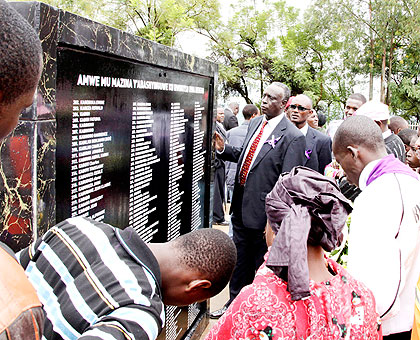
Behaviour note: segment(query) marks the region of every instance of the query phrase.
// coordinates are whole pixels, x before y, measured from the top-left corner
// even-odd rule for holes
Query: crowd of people
[[[223,202],[230,200],[231,237],[218,229],[203,229],[192,232],[166,243],[144,243],[132,227],[121,230],[104,223],[80,217],[68,219],[53,227],[28,247],[15,254],[6,245],[0,244],[0,287],[1,291],[0,338],[8,339],[156,339],[165,323],[164,304],[182,306],[208,299],[217,294],[229,283],[230,297],[223,308],[211,314],[217,321],[205,339],[419,339],[420,321],[420,199],[419,195],[420,137],[401,117],[390,117],[388,105],[368,100],[362,94],[353,94],[346,101],[344,119],[331,124],[325,133],[319,130],[326,118],[315,113],[311,98],[302,93],[292,97],[289,89],[284,83],[274,82],[267,86],[261,99],[261,109],[251,103],[241,110],[245,121],[238,127],[239,104],[234,102],[216,109],[214,144],[216,152],[213,220],[225,224]],[[41,44],[36,32],[6,1],[0,0],[0,141],[8,136],[17,124],[20,112],[32,104],[43,65]],[[343,243],[343,230],[351,213],[348,247],[348,267],[344,268],[326,255]]]
[[[420,272],[419,194],[420,139],[417,131],[409,128],[407,121],[397,116],[391,117],[388,106],[378,101],[367,101],[363,94],[355,93],[347,99],[342,120],[335,121],[324,131],[319,128],[311,99],[302,93],[291,97],[289,89],[283,84],[274,82],[265,89],[261,104],[261,117],[255,116],[250,122],[247,118],[242,126],[215,134],[214,141],[218,159],[237,163],[233,176],[231,165],[226,173],[227,192],[231,200],[230,217],[231,235],[238,252],[238,258],[229,287],[230,298],[222,308],[209,314],[211,318],[220,318],[206,339],[295,339],[303,338],[326,339],[350,338],[355,339],[410,339],[415,313],[415,288]],[[323,255],[341,244],[346,217],[352,209],[348,250],[347,270]],[[229,134],[240,130],[242,135],[238,143],[236,136],[230,143]],[[276,247],[266,248],[274,242],[268,240],[268,233],[278,234],[274,238]],[[315,271],[316,263],[322,263],[327,272]],[[305,294],[294,293],[295,287],[305,288]],[[324,195],[337,198],[334,205]],[[342,306],[341,314],[337,312],[336,304]],[[345,285],[338,281],[340,277],[345,278]],[[312,247],[319,249],[318,258]],[[313,324],[317,316],[318,322],[315,328]],[[342,213],[339,219],[335,214]]]

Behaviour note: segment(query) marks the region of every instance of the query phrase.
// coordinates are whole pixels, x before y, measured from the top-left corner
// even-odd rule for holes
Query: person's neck
[[[364,167],[371,162],[377,160],[379,160],[388,155],[385,148],[380,148],[382,149],[375,151],[377,152],[364,152],[361,154],[360,155],[362,161],[364,165]]]
[[[265,117],[267,121],[275,118],[280,116],[283,112],[282,110],[281,113],[280,111],[277,115],[271,116],[267,116],[269,115],[265,114]]]
[[[321,246],[314,246],[307,244],[307,254],[309,274],[309,278],[316,282],[322,282],[330,279],[333,275],[328,270],[324,256],[324,251]]]
[[[171,280],[166,279],[175,272],[179,265],[176,260],[176,253],[170,241],[165,243],[147,243],[147,245],[152,252],[156,259],[159,265],[162,279],[162,284],[164,285]]]
[[[298,129],[303,129],[301,128],[305,127],[306,123],[306,121],[302,122],[298,123],[299,122],[295,123],[295,124]]]

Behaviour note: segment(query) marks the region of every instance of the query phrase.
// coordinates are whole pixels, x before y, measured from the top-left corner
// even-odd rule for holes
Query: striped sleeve
[[[160,332],[161,330],[161,322],[156,319],[160,316],[154,315],[154,312],[138,305],[131,305],[116,309],[111,313],[100,319],[97,323],[90,327],[81,335],[80,340],[97,340],[101,339],[108,340],[129,340],[134,339],[155,340]]]
[[[150,273],[160,269],[156,268],[151,269],[144,264],[138,263],[125,249],[116,237],[114,227],[82,218],[74,218],[64,221],[50,230],[38,241],[31,246],[21,251],[18,257],[30,281],[36,289],[46,314],[44,333],[47,339],[62,339],[66,340],[83,339],[156,339],[164,324],[164,308],[160,295],[159,284]],[[138,254],[150,251],[140,239],[136,245]]]

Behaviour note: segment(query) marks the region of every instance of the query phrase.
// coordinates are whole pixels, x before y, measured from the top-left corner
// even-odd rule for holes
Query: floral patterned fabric
[[[290,294],[287,290],[287,283],[282,280],[263,264],[258,271],[253,283],[243,288],[240,293],[227,310],[210,331],[205,340],[227,340],[231,339],[252,340],[258,340],[321,339],[325,340],[334,339],[382,339],[373,294],[361,283],[353,279],[344,268],[331,259],[327,259],[328,266],[336,275],[329,280],[318,284],[310,279],[310,288],[311,296],[305,299],[292,302]]]

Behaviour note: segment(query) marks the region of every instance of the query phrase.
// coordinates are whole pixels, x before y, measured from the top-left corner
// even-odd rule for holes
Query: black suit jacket
[[[236,115],[229,109],[225,109],[224,112],[224,118],[223,125],[226,131],[238,126],[239,125],[238,122]]]
[[[323,175],[326,165],[330,164],[332,160],[332,142],[330,137],[326,135],[311,127],[308,127],[308,131],[306,137],[306,151],[305,149],[306,161],[305,166],[317,171]]]
[[[278,179],[281,173],[290,171],[294,166],[303,165],[305,161],[305,136],[285,117],[281,120],[272,133],[275,139],[280,138],[274,147],[267,143],[264,143],[253,164],[249,171],[245,185],[242,188],[239,183],[239,174],[242,162],[244,158],[247,147],[253,135],[260,126],[263,117],[251,119],[245,140],[242,147],[232,147],[226,143],[224,152],[218,155],[222,159],[238,163],[235,180],[235,183],[231,207],[231,211],[235,217],[242,219],[242,224],[247,228],[263,230],[266,224],[265,201],[266,195],[271,191]],[[271,135],[268,139],[272,139]]]

